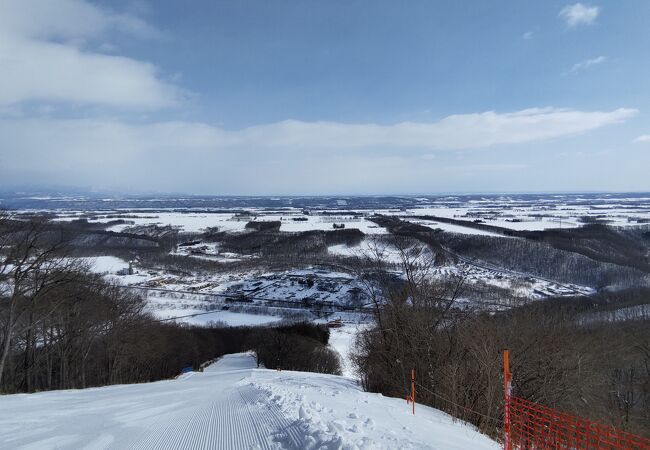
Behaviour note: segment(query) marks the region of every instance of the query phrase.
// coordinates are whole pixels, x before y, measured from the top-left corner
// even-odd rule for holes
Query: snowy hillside
[[[0,448],[81,448],[94,449],[117,448],[144,448],[291,449],[476,449],[498,449],[497,444],[465,424],[453,421],[447,414],[420,405],[413,417],[404,401],[362,392],[351,378],[299,372],[280,372],[255,368],[254,358],[245,354],[227,355],[201,373],[188,373],[178,379],[145,384],[15,395],[0,397]]]

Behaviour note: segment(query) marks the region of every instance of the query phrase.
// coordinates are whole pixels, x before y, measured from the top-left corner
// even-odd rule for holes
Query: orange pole
[[[510,421],[510,402],[511,376],[509,364],[509,352],[506,348],[503,353],[504,375],[504,446],[504,450],[511,450]]]
[[[413,408],[412,412],[414,416],[415,412],[415,375],[414,368],[412,368],[411,390],[411,399],[413,403],[412,408]]]

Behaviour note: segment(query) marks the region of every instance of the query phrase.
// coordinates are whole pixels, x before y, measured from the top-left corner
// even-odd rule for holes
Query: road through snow
[[[449,416],[430,408],[418,407],[418,416],[410,416],[404,401],[361,392],[351,378],[287,371],[279,372],[255,368],[254,360],[249,354],[226,355],[202,373],[189,373],[178,379],[144,384],[2,396],[0,400],[0,448],[47,449],[53,448],[114,449],[350,449],[393,448],[496,449],[495,443],[463,423],[454,423]]]

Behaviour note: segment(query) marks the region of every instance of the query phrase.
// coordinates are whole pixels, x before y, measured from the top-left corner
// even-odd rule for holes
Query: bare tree
[[[6,363],[11,351],[14,336],[33,329],[39,322],[56,308],[58,301],[52,301],[41,315],[41,319],[36,321],[33,313],[35,305],[55,287],[71,282],[83,269],[79,261],[67,257],[65,240],[50,225],[46,220],[36,219],[22,220],[4,213],[0,219],[0,298],[4,298],[2,306],[4,312],[1,316],[0,379],[1,384]]]
[[[449,347],[449,343],[443,341],[445,327],[451,327],[460,317],[454,309],[464,284],[463,277],[439,278],[435,271],[435,255],[428,245],[414,238],[405,236],[393,236],[389,238],[369,240],[363,266],[374,275],[365,285],[374,303],[375,326],[358,334],[357,349],[353,353],[353,358],[366,389],[379,391],[396,396],[406,395],[409,388],[408,381],[410,368],[415,367],[424,379],[433,379],[438,369],[439,361],[444,352],[443,344]],[[393,271],[393,277],[388,276],[389,271]]]

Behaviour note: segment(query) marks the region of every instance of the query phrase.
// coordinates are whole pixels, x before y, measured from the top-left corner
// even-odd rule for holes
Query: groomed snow
[[[496,450],[500,445],[438,410],[418,405],[414,417],[403,400],[362,392],[353,380],[343,377],[296,372],[255,369],[254,358],[245,353],[224,357],[201,373],[192,372],[176,379],[151,383],[28,394],[0,396],[0,442],[4,448],[45,449],[120,449],[124,448],[147,449],[279,449],[393,449]]]
[[[349,377],[355,377],[353,366],[350,353],[353,347],[354,341],[358,332],[361,330],[370,326],[369,324],[345,324],[340,328],[331,328],[330,330],[329,345],[339,353],[342,369],[342,375]]]

